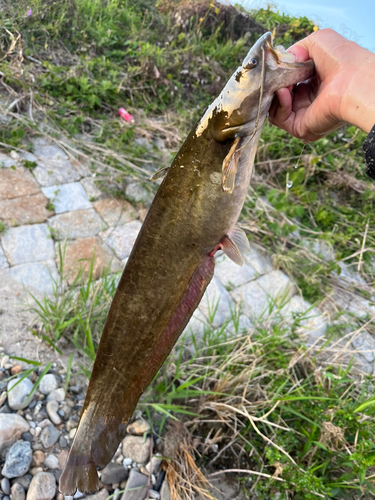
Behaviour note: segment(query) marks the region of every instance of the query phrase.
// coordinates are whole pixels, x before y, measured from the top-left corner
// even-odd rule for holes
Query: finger
[[[275,125],[284,128],[283,124],[289,117],[292,111],[292,97],[290,91],[286,88],[282,88],[277,91],[273,102],[270,109],[269,114],[270,122]]]
[[[301,83],[296,86],[294,90],[293,107],[293,111],[297,111],[303,108],[307,108],[308,106],[312,104],[316,97],[312,87],[311,83]]]

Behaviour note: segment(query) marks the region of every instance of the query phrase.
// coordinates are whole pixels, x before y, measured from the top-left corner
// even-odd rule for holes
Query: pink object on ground
[[[119,110],[119,114],[125,121],[130,123],[134,123],[135,119],[134,118],[130,113],[125,110],[125,108],[120,108]]]

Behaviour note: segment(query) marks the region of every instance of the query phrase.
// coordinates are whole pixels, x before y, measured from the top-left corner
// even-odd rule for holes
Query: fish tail
[[[78,488],[79,492],[93,493],[99,489],[99,480],[96,467],[92,461],[89,453],[78,455],[70,455],[60,478],[59,487],[60,492],[67,496],[74,496]]]
[[[118,444],[125,435],[126,425],[120,417],[99,415],[99,409],[95,404],[91,403],[83,412],[80,421],[69,455],[59,482],[59,491],[65,495],[73,496],[78,489],[82,493],[92,493],[98,490],[99,486],[99,481],[97,470],[105,467],[116,451]]]

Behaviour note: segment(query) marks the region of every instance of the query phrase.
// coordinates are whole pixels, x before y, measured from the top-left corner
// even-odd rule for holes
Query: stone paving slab
[[[19,197],[0,201],[0,220],[5,221],[10,226],[17,226],[25,224],[29,224],[45,222],[48,217],[52,216],[54,212],[47,210],[46,206],[48,202],[47,198],[41,193]]]
[[[295,285],[286,274],[279,270],[273,270],[260,277],[257,281],[258,285],[274,300],[284,300],[289,297],[290,298],[295,292]]]
[[[34,225],[17,227],[8,229],[2,238],[2,246],[9,263],[12,266],[28,262],[32,262],[48,260],[52,260],[55,258],[53,242],[49,236],[49,232],[47,224],[36,224]]]
[[[244,254],[244,260],[252,266],[256,270],[259,275],[262,275],[272,271],[273,267],[271,258],[266,254],[258,249],[256,245],[252,244],[250,246],[250,251]]]
[[[306,339],[309,344],[313,344],[326,334],[327,324],[327,320],[318,309],[298,295],[294,295],[280,311],[280,314],[287,323],[291,323],[301,315],[300,326],[296,329],[301,336],[307,337]]]
[[[94,179],[91,177],[85,177],[80,181],[83,186],[90,201],[100,198],[102,196],[102,192],[100,190],[96,185]]]
[[[47,187],[59,184],[71,183],[80,180],[81,175],[68,160],[49,159],[49,160],[38,161],[38,166],[33,171],[34,176],[40,185],[44,187]]]
[[[43,187],[42,191],[47,198],[49,198],[54,207],[56,214],[83,209],[92,208],[92,204],[88,199],[85,189],[79,181],[74,183],[69,183],[60,185],[56,185],[48,187]]]
[[[0,246],[0,269],[4,269],[9,267],[9,264],[7,260],[4,252],[1,245]]]
[[[23,167],[19,167],[14,170],[12,169],[0,169],[0,200],[7,200],[19,197],[40,193],[40,187],[30,172]]]
[[[24,264],[16,265],[7,269],[8,275],[13,279],[19,282],[27,288],[33,287],[43,293],[49,294],[53,293],[53,289],[54,281],[58,280],[58,271],[54,260],[45,260],[47,261],[32,262],[28,262]]]
[[[362,331],[357,335],[353,338],[352,343],[353,347],[357,350],[360,355],[363,356],[368,363],[373,363],[375,358],[374,353],[375,355],[375,341],[373,337],[366,331]]]
[[[102,239],[107,245],[113,249],[116,255],[121,261],[130,255],[131,251],[142,225],[139,220],[134,220],[122,226],[118,226],[113,230],[109,229],[100,235]]]
[[[99,233],[107,228],[107,225],[92,207],[91,209],[78,210],[67,212],[53,216],[48,221],[49,227],[52,229],[53,235],[56,240],[72,239],[83,237],[83,238],[97,235]]]
[[[64,256],[63,263],[64,277],[67,277],[69,283],[72,283],[81,269],[83,276],[87,278],[91,264],[92,258],[94,258],[93,265],[93,275],[94,279],[99,279],[105,270],[109,270],[112,273],[118,272],[122,270],[121,263],[110,249],[104,245],[99,237],[92,237],[88,238],[77,238],[76,240],[67,242],[66,246],[63,250]],[[59,256],[58,249],[55,254]],[[59,257],[57,259],[59,265]]]
[[[272,300],[263,289],[256,280],[243,285],[243,287],[234,289],[231,293],[236,302],[241,305],[241,312],[248,316],[253,323],[256,323],[260,318],[267,319],[270,313],[270,304]]]
[[[7,155],[3,153],[0,153],[0,168],[9,168],[16,165],[16,160],[13,159]]]
[[[206,317],[200,310],[201,309],[196,309],[193,314],[189,321],[188,325],[186,327],[186,331],[189,331],[188,332],[196,337],[200,338],[203,336],[205,328],[209,328],[209,324],[208,321]]]
[[[221,326],[225,321],[229,321],[234,313],[235,309],[235,304],[232,297],[219,280],[214,276],[208,286],[199,305],[199,309],[209,321],[211,321],[214,328]]]
[[[220,281],[224,286],[230,289],[242,286],[251,280],[256,279],[259,275],[255,268],[245,261],[242,267],[237,265],[232,261],[225,255],[221,255],[216,259],[215,265],[215,269],[214,274]]]
[[[68,155],[58,146],[45,139],[46,138],[35,138],[31,139],[33,146],[34,155],[38,157],[45,158],[50,159],[48,158],[59,159],[68,159]]]
[[[93,203],[94,207],[100,215],[109,226],[120,226],[132,221],[137,218],[137,212],[135,208],[128,202],[124,200],[118,200],[110,198],[106,198]]]

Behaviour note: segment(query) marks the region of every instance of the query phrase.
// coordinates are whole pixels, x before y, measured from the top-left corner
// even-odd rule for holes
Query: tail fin
[[[82,493],[91,493],[97,491],[99,487],[99,481],[97,470],[105,467],[115,453],[119,443],[125,435],[126,425],[120,418],[111,417],[99,415],[98,410],[92,402],[82,413],[78,428],[65,466],[59,482],[59,489],[62,494],[73,496],[78,489]]]
[[[64,495],[74,496],[78,488],[79,492],[92,493],[99,489],[99,480],[96,468],[94,464],[91,460],[90,455],[86,454],[87,455],[70,455],[60,478],[59,489]]]

